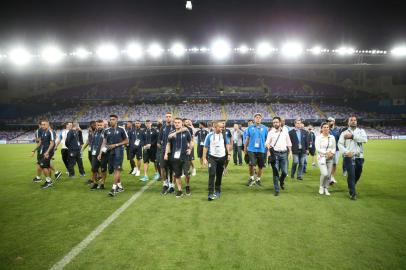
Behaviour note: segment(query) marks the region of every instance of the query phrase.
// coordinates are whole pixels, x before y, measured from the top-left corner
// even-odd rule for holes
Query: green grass
[[[337,186],[331,188],[331,197],[318,195],[318,170],[310,168],[303,182],[287,181],[287,189],[278,197],[272,196],[271,169],[267,168],[263,180],[264,188],[248,188],[244,185],[247,179],[247,168],[230,166],[229,173],[224,179],[222,199],[207,203],[207,170],[198,170],[198,175],[192,179],[192,197],[177,199],[173,196],[160,196],[161,183],[155,183],[133,204],[68,265],[68,269],[286,269],[406,269],[406,141],[370,141],[366,147],[366,160],[362,177],[358,186],[359,198],[356,202],[348,200],[346,182],[339,169]],[[0,150],[1,178],[0,201],[0,269],[48,269],[59,260],[144,185],[135,177],[124,174],[123,181],[126,191],[113,198],[107,197],[107,192],[91,192],[84,182],[87,178],[69,179],[65,177],[48,190],[40,190],[39,185],[31,182],[35,172],[34,166],[35,160],[30,157],[31,145],[1,145]],[[57,167],[62,168],[59,152],[56,159]],[[129,166],[125,161],[125,173]],[[86,162],[87,173],[90,166]],[[111,180],[109,176],[108,181],[110,188]]]

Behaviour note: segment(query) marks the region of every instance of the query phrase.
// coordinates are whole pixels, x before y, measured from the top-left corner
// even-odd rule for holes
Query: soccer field
[[[228,174],[223,180],[223,191],[221,199],[211,202],[207,202],[207,173],[205,169],[198,169],[198,175],[191,180],[192,196],[178,199],[171,195],[160,196],[161,182],[151,183],[145,192],[69,263],[65,269],[294,269],[406,269],[406,141],[370,141],[366,146],[366,159],[363,174],[358,186],[359,195],[357,201],[349,201],[346,182],[341,173],[341,159],[337,176],[338,184],[330,189],[331,197],[318,195],[319,172],[317,168],[309,167],[303,182],[287,179],[286,188],[279,197],[273,197],[272,173],[270,168],[266,168],[263,178],[263,187],[246,187],[247,166],[237,167],[230,165]],[[88,177],[69,179],[65,175],[49,189],[41,190],[38,184],[31,181],[35,173],[35,158],[30,157],[33,145],[1,145],[0,234],[0,269],[49,269],[146,184],[127,174],[129,165],[125,160],[122,181],[126,191],[111,199],[107,194],[112,178],[108,176],[108,190],[91,192],[84,182]],[[57,168],[63,168],[59,152],[56,159]],[[86,158],[85,169],[89,176],[90,168]]]

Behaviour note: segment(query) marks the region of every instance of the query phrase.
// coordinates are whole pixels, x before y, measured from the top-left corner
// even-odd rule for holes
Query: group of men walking
[[[51,160],[58,146],[61,145],[61,156],[70,177],[75,177],[75,166],[78,165],[80,175],[84,176],[82,153],[88,146],[88,158],[92,168],[92,174],[89,182],[92,190],[104,190],[107,172],[113,175],[113,185],[108,195],[115,196],[124,190],[121,180],[122,165],[125,151],[131,168],[129,173],[139,177],[143,170],[141,181],[148,181],[149,164],[153,163],[154,172],[153,180],[162,180],[162,196],[173,192],[178,199],[184,195],[191,195],[190,176],[196,174],[194,159],[195,147],[201,166],[208,166],[208,201],[218,199],[221,195],[222,178],[225,174],[233,151],[233,160],[235,165],[242,166],[243,158],[248,165],[249,178],[246,186],[262,186],[263,170],[268,163],[272,170],[272,176],[275,196],[279,196],[281,190],[285,190],[285,181],[288,175],[288,162],[292,160],[290,177],[302,181],[307,168],[308,156],[312,157],[312,165],[315,166],[315,158],[320,169],[320,181],[319,194],[330,195],[328,187],[336,182],[334,175],[340,152],[343,156],[343,168],[346,173],[350,197],[353,201],[357,198],[356,185],[362,173],[363,161],[363,144],[368,141],[364,130],[357,127],[357,119],[353,116],[348,119],[348,128],[340,130],[336,127],[334,119],[329,118],[327,122],[322,124],[320,134],[315,134],[311,126],[305,129],[302,119],[295,119],[294,128],[288,128],[280,117],[273,117],[271,128],[262,124],[262,116],[259,112],[254,115],[254,121],[249,121],[246,129],[242,130],[241,125],[235,124],[231,131],[225,128],[225,121],[213,121],[208,130],[203,122],[199,124],[199,128],[195,130],[190,119],[173,118],[172,113],[166,113],[164,122],[159,122],[157,127],[153,129],[151,120],[145,121],[145,128],[141,128],[141,121],[128,121],[124,127],[118,126],[118,115],[111,114],[109,121],[103,120],[91,121],[88,133],[88,140],[84,144],[82,132],[77,123],[68,122],[58,136],[51,128],[47,120],[41,120],[40,127],[36,133],[37,145],[33,152],[37,151],[37,176],[33,181],[38,183],[42,172],[45,176],[45,182],[42,188],[52,187],[51,173],[52,169]],[[56,170],[54,178],[59,179],[62,173]],[[185,177],[185,187],[181,179]]]

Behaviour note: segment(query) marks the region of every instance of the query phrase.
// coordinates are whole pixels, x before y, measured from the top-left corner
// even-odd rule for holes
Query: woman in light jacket
[[[333,163],[333,158],[335,154],[336,150],[336,144],[334,136],[329,133],[329,127],[328,123],[322,123],[321,128],[321,133],[316,137],[315,141],[315,145],[317,152],[317,158],[320,171],[321,175],[320,176],[320,183],[319,194],[323,195],[330,195],[328,189],[329,183],[329,179],[331,174]]]

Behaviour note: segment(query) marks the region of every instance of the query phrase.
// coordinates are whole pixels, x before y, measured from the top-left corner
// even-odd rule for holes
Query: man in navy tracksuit
[[[75,172],[74,167],[77,162],[78,165],[80,174],[83,175],[85,174],[83,166],[83,164],[81,161],[81,146],[80,135],[78,131],[78,127],[75,123],[73,127],[73,128],[69,130],[66,136],[65,144],[68,149],[68,165],[69,177],[73,177],[75,176]]]
[[[114,174],[114,183],[110,192],[109,191],[109,196],[115,197],[116,193],[124,191],[120,178],[122,169],[122,165],[124,157],[124,146],[129,143],[128,136],[125,128],[118,126],[118,116],[113,113],[110,117],[110,127],[106,129],[104,133],[104,137],[102,146],[101,151],[107,153],[108,157],[108,166],[109,174]],[[101,154],[99,154],[100,158],[101,161]]]
[[[91,144],[89,145],[90,149],[91,157],[92,177],[92,181],[93,185],[92,184],[91,190],[95,190],[99,189],[100,190],[104,189],[104,185],[106,177],[107,167],[107,156],[105,152],[103,153],[101,152],[101,148],[104,136],[104,127],[103,120],[97,120],[96,125],[96,129],[93,133]],[[97,184],[97,177],[100,168],[101,172],[101,180],[100,184]],[[100,160],[98,159],[100,154]]]

